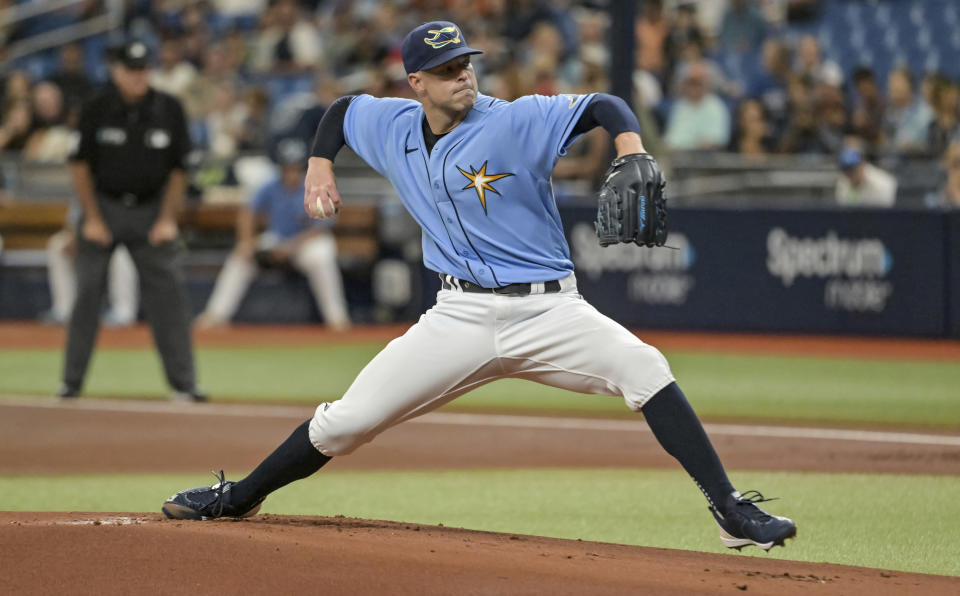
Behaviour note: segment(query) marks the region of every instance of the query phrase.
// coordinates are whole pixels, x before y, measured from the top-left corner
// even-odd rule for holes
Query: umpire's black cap
[[[142,41],[134,39],[113,47],[110,53],[112,61],[125,67],[132,70],[142,70],[148,67],[151,55],[149,47]]]
[[[403,64],[407,74],[432,68],[460,56],[468,54],[479,54],[483,51],[467,47],[465,39],[459,27],[452,22],[440,21],[435,21],[420,25],[414,29],[405,37],[401,49]]]

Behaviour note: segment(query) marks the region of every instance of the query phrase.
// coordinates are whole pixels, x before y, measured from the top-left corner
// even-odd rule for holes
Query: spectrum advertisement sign
[[[783,210],[671,210],[669,248],[641,248],[629,244],[600,248],[593,230],[594,209],[569,208],[562,211],[582,294],[600,310],[625,325],[637,327],[764,331],[917,335],[943,336],[947,323],[947,262],[946,229],[943,213],[916,211],[842,210],[803,211]]]

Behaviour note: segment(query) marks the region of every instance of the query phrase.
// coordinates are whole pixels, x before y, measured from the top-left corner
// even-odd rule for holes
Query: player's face
[[[470,55],[461,56],[430,69],[417,73],[422,91],[418,93],[422,101],[438,108],[453,111],[464,111],[472,108],[476,99],[478,91],[478,86],[474,69],[470,61]]]

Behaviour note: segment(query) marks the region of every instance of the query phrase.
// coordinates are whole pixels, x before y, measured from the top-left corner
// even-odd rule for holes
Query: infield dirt
[[[58,514],[0,513],[0,551],[4,555],[5,572],[0,579],[0,591],[5,593],[162,594],[198,593],[345,594],[663,594],[667,595],[741,593],[790,595],[795,594],[956,594],[960,584],[957,578],[884,571],[857,567],[774,560],[480,532],[440,527],[340,518],[312,518],[265,515],[243,521],[187,522],[164,520],[158,515],[114,514]]]

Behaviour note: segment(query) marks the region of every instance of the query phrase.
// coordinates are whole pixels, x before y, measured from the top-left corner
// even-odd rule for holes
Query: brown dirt
[[[957,594],[960,578],[883,571],[849,566],[796,562],[489,533],[430,526],[338,518],[294,517],[265,515],[246,521],[184,522],[163,520],[157,515],[0,513],[0,549],[7,571],[0,578],[0,592],[9,593],[127,594],[131,593],[412,594],[706,594],[746,592],[756,594]]]
[[[193,407],[157,401],[152,412],[85,410],[86,405],[110,406],[111,400],[85,400],[56,407],[53,399],[37,399],[38,406],[9,404],[0,400],[0,435],[6,439],[0,453],[0,475],[107,473],[187,473],[222,468],[236,475],[251,469],[301,422],[313,415],[311,408],[287,408],[279,415],[237,414],[251,409],[240,406]],[[499,427],[425,423],[417,419],[390,429],[348,457],[335,458],[327,468],[332,470],[451,469],[506,467],[646,467],[675,469],[677,463],[661,449],[639,417],[635,433],[597,430]],[[960,475],[960,447],[790,438],[762,438],[721,435],[712,439],[725,464],[732,469],[945,474]]]
[[[366,520],[264,516],[241,522],[174,523],[157,515],[85,513],[0,513],[0,593],[164,594],[202,591],[260,593],[407,594],[711,594],[715,593],[806,594],[960,594],[960,579],[843,566],[497,534]],[[235,476],[251,468],[301,421],[312,414],[308,407],[268,415],[224,415],[222,410],[158,403],[153,413],[86,409],[93,400],[59,406],[41,399],[33,405],[0,401],[0,475],[189,472],[222,467]],[[637,433],[467,426],[411,422],[390,430],[352,456],[334,459],[329,469],[358,469],[572,466],[597,467],[676,467],[638,420]],[[960,474],[960,447],[720,436],[713,440],[729,468],[825,471]],[[960,360],[960,342],[642,333],[643,339],[664,349],[729,349],[754,353],[838,355],[878,358]],[[344,335],[297,327],[246,327],[197,335],[198,345],[298,345],[371,339],[385,341],[403,332],[403,327],[362,329]],[[62,329],[32,325],[0,325],[0,349],[48,348],[63,345]],[[149,347],[149,332],[140,327],[126,330],[104,329],[100,347]]]

